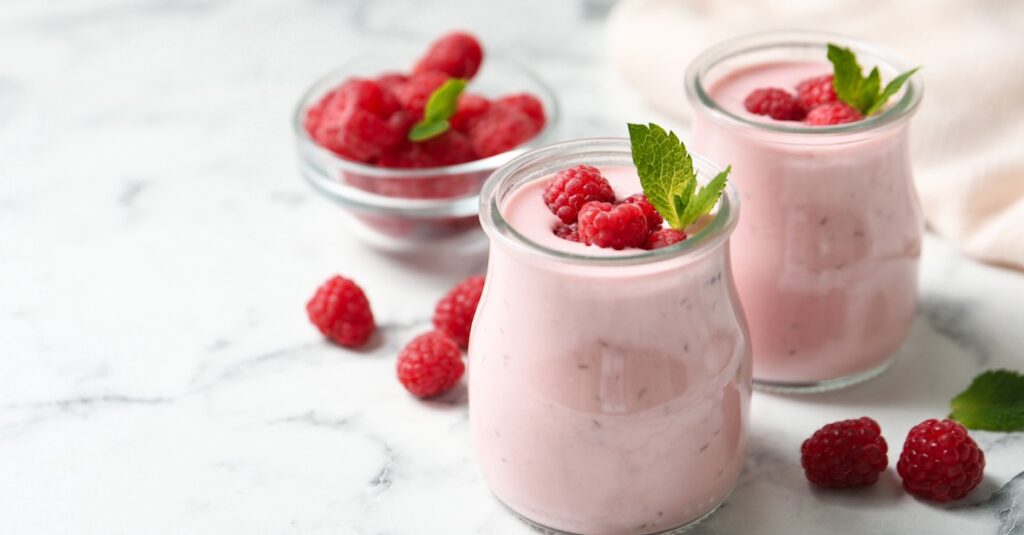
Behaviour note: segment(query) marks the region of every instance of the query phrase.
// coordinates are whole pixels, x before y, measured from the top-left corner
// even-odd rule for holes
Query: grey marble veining
[[[494,2],[350,1],[271,2],[116,0],[53,2],[9,0],[0,9],[0,404],[0,533],[309,533],[314,534],[529,533],[489,494],[470,453],[465,386],[433,402],[414,401],[394,380],[394,356],[403,343],[428,325],[433,303],[448,286],[482,266],[410,268],[369,252],[346,233],[337,208],[311,191],[297,174],[288,123],[292,105],[310,82],[360,50],[419,45],[449,26],[470,28],[484,37],[489,50],[528,62],[555,88],[562,102],[564,137],[623,135],[625,121],[659,120],[624,89],[605,63],[601,24],[612,2],[604,0]],[[895,366],[877,380],[850,390],[810,397],[754,395],[750,452],[743,475],[728,502],[693,533],[1024,533],[1024,435],[974,432],[989,458],[985,481],[964,503],[935,507],[903,494],[893,468],[865,492],[827,492],[809,488],[797,464],[799,442],[826,421],[869,414],[879,419],[895,453],[913,423],[946,414],[949,399],[985,367],[1024,367],[1024,276],[965,260],[940,241],[926,241],[920,314]],[[340,271],[358,279],[370,295],[382,330],[363,351],[347,352],[324,342],[305,320],[304,301],[323,277]]]

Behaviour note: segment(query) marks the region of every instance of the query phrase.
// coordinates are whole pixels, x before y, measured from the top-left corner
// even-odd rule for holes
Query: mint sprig
[[[949,417],[958,421],[970,429],[994,431],[1024,431],[1024,375],[1010,370],[991,370],[978,375],[966,389],[951,400],[952,412]]]
[[[882,90],[880,73],[878,67],[874,67],[870,72],[867,77],[863,76],[863,70],[852,50],[829,42],[827,54],[829,60],[833,65],[833,84],[837,97],[866,116],[871,115],[881,110],[889,99],[898,92],[904,83],[921,67],[917,67],[899,75],[891,81]]]
[[[467,85],[467,81],[459,78],[451,78],[432,93],[424,108],[424,117],[413,126],[408,133],[408,140],[415,142],[422,142],[438,136],[449,130],[451,126],[449,121],[456,111],[458,98]]]
[[[648,200],[672,228],[682,230],[713,209],[726,185],[731,166],[728,167],[697,192],[697,179],[692,159],[685,146],[673,132],[667,132],[658,125],[652,123],[647,125],[628,124],[631,143],[632,158],[637,170],[643,191]]]

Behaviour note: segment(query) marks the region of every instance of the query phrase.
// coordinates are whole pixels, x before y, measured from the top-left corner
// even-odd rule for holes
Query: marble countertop
[[[615,78],[604,60],[602,26],[610,0],[427,3],[415,1],[272,2],[101,0],[61,3],[8,0],[0,13],[0,407],[0,534],[103,533],[513,534],[530,532],[489,494],[470,453],[464,387],[433,403],[408,397],[393,378],[394,355],[404,342],[427,327],[433,303],[452,283],[483,266],[407,266],[375,254],[354,241],[340,221],[339,208],[315,194],[298,175],[288,124],[290,110],[307,84],[355,52],[390,46],[417,46],[448,27],[467,27],[483,35],[489,48],[528,62],[557,89],[564,109],[563,137],[622,135],[624,121],[663,120],[640,106]],[[993,367],[1024,368],[1024,275],[967,261],[938,240],[926,240],[919,315],[895,365],[883,377],[853,389],[809,398],[754,394],[749,459],[733,495],[694,533],[1024,533],[1024,434],[973,433],[989,459],[985,482],[965,503],[936,507],[903,494],[892,467],[874,488],[853,494],[810,489],[797,464],[801,440],[826,421],[869,414],[879,419],[896,450],[913,423],[945,414],[949,401],[978,371]],[[372,298],[382,332],[370,349],[355,354],[325,343],[306,321],[303,305],[317,284],[336,271],[357,278]]]

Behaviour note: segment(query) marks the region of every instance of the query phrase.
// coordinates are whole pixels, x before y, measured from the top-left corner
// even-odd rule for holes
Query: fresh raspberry
[[[453,165],[475,160],[476,156],[472,149],[467,136],[460,131],[450,130],[441,135],[422,142],[404,142],[394,149],[381,155],[378,163],[381,167],[400,168],[421,168]]]
[[[643,246],[644,249],[651,250],[666,247],[682,241],[687,238],[685,232],[676,229],[668,228],[654,230],[647,237]]]
[[[623,202],[634,204],[641,208],[648,223],[648,228],[650,232],[654,232],[662,227],[663,219],[659,212],[656,210],[643,193],[637,193],[626,198]]]
[[[808,125],[834,125],[858,121],[865,118],[860,112],[845,103],[839,101],[819,105],[808,112],[804,121]]]
[[[504,96],[495,102],[496,105],[510,107],[518,110],[530,118],[540,130],[546,122],[546,117],[542,103],[535,96],[525,93]]]
[[[439,71],[456,78],[470,79],[475,75],[483,59],[483,51],[481,45],[475,37],[467,33],[457,31],[446,34],[433,43],[425,54],[415,65],[413,73],[418,74],[431,71]]]
[[[352,106],[371,112],[379,117],[386,118],[399,108],[399,103],[393,94],[372,80],[354,78],[347,81],[339,88],[334,105],[339,107]]]
[[[827,424],[802,443],[801,450],[801,462],[808,480],[815,484],[826,487],[841,488],[871,485],[877,481],[880,473],[885,470],[888,462],[887,453],[887,443],[881,435],[879,424],[871,418],[863,417]]]
[[[822,104],[836,101],[837,97],[834,88],[833,81],[834,75],[825,75],[807,79],[799,83],[796,88],[798,102],[805,111],[809,111],[817,106]]]
[[[484,276],[472,276],[459,283],[440,299],[435,308],[433,323],[438,332],[445,333],[462,348],[468,347],[472,322],[484,287]]]
[[[550,210],[564,223],[568,224],[576,221],[579,209],[586,203],[592,201],[612,202],[615,198],[614,192],[609,182],[603,176],[597,168],[587,165],[580,165],[575,167],[562,170],[555,174],[547,186],[543,194],[543,200]]]
[[[910,493],[922,498],[942,502],[963,498],[982,481],[985,464],[984,454],[962,425],[949,419],[943,420],[929,419],[914,427],[909,432],[897,465],[897,470],[903,481],[904,488]]]
[[[387,121],[368,111],[352,106],[347,106],[341,109],[329,108],[324,111],[310,136],[320,145],[346,158],[363,162],[372,162],[387,150],[401,142],[402,134],[396,131]]]
[[[401,73],[393,72],[391,73],[386,73],[378,76],[376,81],[379,86],[395,95],[399,88],[409,81],[409,76]]]
[[[488,111],[491,105],[491,101],[484,97],[473,94],[463,94],[459,97],[456,110],[450,120],[452,128],[465,132],[467,132],[474,121]]]
[[[580,238],[585,245],[595,245],[605,248],[623,249],[629,247],[638,247],[643,244],[648,234],[648,224],[641,208],[634,204],[622,204],[614,205],[608,202],[592,201],[585,204],[580,208],[578,216],[578,227]]]
[[[446,335],[435,330],[418,336],[408,343],[399,354],[397,364],[397,376],[402,385],[412,394],[421,398],[433,397],[447,391],[457,383],[463,374],[465,369],[458,346]]]
[[[766,115],[778,120],[792,120],[797,121],[803,119],[805,112],[793,95],[784,89],[776,88],[759,88],[751,92],[744,101],[744,105],[747,111],[759,115]]]
[[[369,303],[362,289],[350,279],[335,275],[319,287],[306,306],[308,317],[321,333],[339,345],[352,348],[362,345],[376,329]]]
[[[516,109],[510,107],[493,105],[473,122],[469,130],[470,140],[478,156],[482,158],[506,152],[515,148],[532,138],[540,129],[528,116]]]
[[[433,92],[450,79],[450,75],[437,71],[428,71],[415,74],[395,90],[395,94],[402,107],[414,115],[416,119],[422,118],[426,104]]]
[[[560,224],[553,229],[553,233],[558,237],[565,240],[578,243],[581,241],[578,230],[578,226],[575,222],[570,224]]]

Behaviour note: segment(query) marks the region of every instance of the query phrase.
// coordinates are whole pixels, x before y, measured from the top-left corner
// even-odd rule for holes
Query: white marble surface
[[[488,47],[530,62],[560,92],[567,136],[622,134],[624,120],[656,119],[623,90],[603,62],[602,19],[610,4],[603,0],[496,2],[230,2],[138,0],[39,1],[5,0],[0,15],[0,534],[262,533],[401,534],[528,533],[488,492],[469,451],[464,388],[434,403],[417,402],[392,378],[396,349],[427,325],[433,302],[449,285],[481,266],[454,269],[410,268],[375,255],[353,241],[339,221],[339,208],[318,197],[298,176],[287,125],[290,108],[308,83],[355,52],[375,47],[418,45],[447,27],[467,27],[484,35]],[[1024,368],[1024,276],[966,260],[932,238],[925,245],[920,313],[899,360],[886,375],[857,389],[811,397],[754,395],[752,445],[745,471],[727,504],[694,533],[1024,533],[1024,435],[974,433],[989,459],[986,480],[967,502],[952,507],[924,504],[903,494],[892,468],[874,488],[856,494],[809,489],[797,465],[800,440],[826,421],[869,414],[879,419],[896,451],[911,424],[946,413],[948,400],[982,369],[1001,366]],[[317,283],[335,271],[357,278],[369,292],[382,328],[371,349],[355,354],[329,345],[307,324],[302,305]]]

